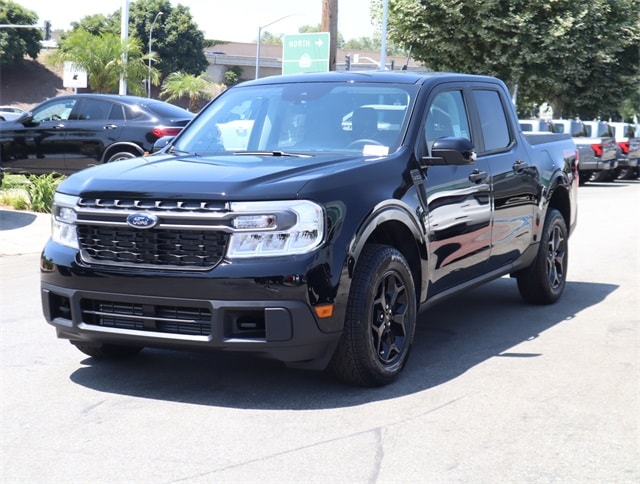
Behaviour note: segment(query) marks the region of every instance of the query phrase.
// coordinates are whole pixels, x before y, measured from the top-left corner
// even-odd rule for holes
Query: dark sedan
[[[69,174],[92,165],[140,156],[151,151],[155,141],[164,136],[175,136],[195,115],[177,106],[161,101],[131,96],[96,94],[79,94],[56,97],[49,99],[14,121],[0,122],[0,168],[5,172],[39,174],[52,173]]]

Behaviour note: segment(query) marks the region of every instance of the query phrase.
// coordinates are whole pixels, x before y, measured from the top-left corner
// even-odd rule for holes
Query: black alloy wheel
[[[337,376],[345,382],[365,386],[381,386],[389,383],[397,377],[405,366],[414,337],[416,320],[416,296],[412,274],[404,257],[396,248],[382,245],[370,245],[364,248],[356,267],[352,283],[343,335],[332,361],[332,367]]]
[[[533,304],[551,304],[558,300],[564,290],[566,284],[568,261],[568,233],[565,221],[560,212],[551,208],[547,214],[537,255],[533,264],[528,268],[520,272],[516,276],[520,293],[524,300]]]

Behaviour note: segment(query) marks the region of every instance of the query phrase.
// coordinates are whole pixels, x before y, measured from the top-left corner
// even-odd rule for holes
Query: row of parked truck
[[[583,121],[579,119],[553,119],[549,120],[541,119],[520,119],[519,123],[522,130],[527,133],[546,132],[564,133],[571,134],[579,152],[579,169],[580,185],[589,181],[608,182],[617,179],[637,179],[640,175],[639,163],[640,159],[640,126],[629,123],[621,122]]]

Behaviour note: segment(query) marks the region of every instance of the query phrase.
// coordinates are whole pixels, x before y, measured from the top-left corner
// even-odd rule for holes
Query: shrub
[[[30,208],[32,211],[37,212],[50,213],[53,200],[56,188],[62,179],[59,175],[54,173],[38,176],[32,175],[28,177],[29,182],[25,187],[28,195]]]

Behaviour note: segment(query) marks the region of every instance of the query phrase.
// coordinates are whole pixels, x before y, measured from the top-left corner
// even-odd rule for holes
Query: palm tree
[[[193,112],[198,111],[198,101],[214,97],[220,92],[225,89],[225,86],[212,83],[205,79],[205,74],[201,74],[197,76],[180,72],[176,72],[167,76],[162,84],[161,96],[165,97],[166,101],[173,101],[188,98],[188,109]]]
[[[132,94],[144,95],[144,88],[142,81],[147,78],[149,71],[147,64],[149,56],[144,54],[140,40],[134,37],[122,40],[114,34],[109,33],[94,35],[85,30],[81,29],[72,32],[65,38],[59,50],[52,54],[53,63],[61,64],[67,61],[73,62],[77,67],[87,72],[89,86],[94,93],[116,93],[119,89],[119,83],[122,75],[126,79],[128,88]],[[158,85],[160,77],[158,69],[152,68],[151,73],[152,84]],[[156,55],[152,54],[151,58],[156,59]]]

